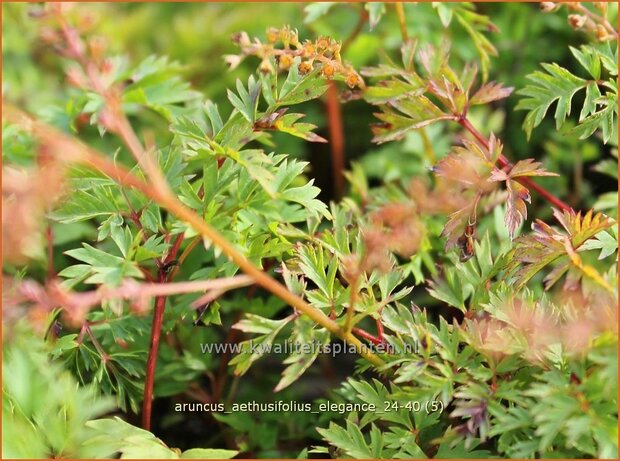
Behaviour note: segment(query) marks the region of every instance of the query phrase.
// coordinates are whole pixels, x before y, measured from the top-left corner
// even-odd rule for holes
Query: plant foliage
[[[3,13],[14,18],[4,29],[3,103],[3,456],[10,458],[312,458],[617,458],[617,124],[618,118],[616,5],[602,3],[530,5],[330,3],[249,5],[247,14],[234,5],[3,5]],[[563,9],[568,10],[568,25],[560,27]],[[235,26],[231,40],[220,31]]]

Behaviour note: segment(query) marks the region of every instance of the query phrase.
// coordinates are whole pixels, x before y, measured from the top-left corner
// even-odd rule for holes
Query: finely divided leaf
[[[469,100],[470,105],[474,105],[485,104],[494,101],[506,98],[513,92],[514,88],[512,87],[505,87],[500,83],[490,82],[483,85]]]
[[[237,110],[243,115],[245,119],[252,123],[256,120],[256,114],[259,98],[261,92],[262,86],[253,76],[250,76],[248,80],[248,88],[246,89],[239,79],[236,84],[238,95],[228,89],[228,99]]]
[[[557,176],[557,174],[544,170],[541,166],[542,164],[531,159],[518,161],[509,172],[497,169],[491,174],[490,181],[505,181],[508,194],[505,222],[511,239],[513,238],[517,229],[527,218],[527,203],[531,202],[530,194],[528,189],[517,181],[515,180],[520,177],[541,176]]]
[[[533,129],[540,124],[552,104],[557,101],[557,106],[554,114],[557,130],[563,125],[571,110],[571,102],[575,93],[586,86],[587,81],[574,75],[569,71],[556,64],[543,63],[542,65],[546,72],[536,71],[527,77],[532,83],[516,93],[526,97],[517,104],[516,110],[528,110],[523,126],[529,138]]]

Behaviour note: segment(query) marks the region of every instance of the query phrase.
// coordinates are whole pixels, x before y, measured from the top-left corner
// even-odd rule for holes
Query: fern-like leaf
[[[527,77],[532,83],[516,93],[526,97],[520,101],[516,109],[529,111],[522,125],[529,140],[532,130],[541,123],[552,104],[557,101],[554,117],[556,121],[556,129],[561,128],[571,111],[571,102],[575,93],[586,86],[587,81],[574,75],[566,69],[556,64],[543,63],[542,65],[546,72],[536,71]]]
[[[509,273],[513,273],[517,291],[522,288],[532,277],[546,266],[562,257],[568,256],[568,247],[572,252],[576,251],[587,241],[602,231],[613,225],[613,220],[601,213],[594,214],[592,209],[582,216],[581,212],[568,211],[562,212],[554,209],[554,216],[566,232],[561,232],[537,219],[532,226],[534,233],[515,239],[514,257],[509,267]],[[563,261],[546,278],[546,289],[550,288],[568,270],[570,265],[569,261]]]

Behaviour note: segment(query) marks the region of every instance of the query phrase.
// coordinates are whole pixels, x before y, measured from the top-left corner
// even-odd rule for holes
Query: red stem
[[[362,338],[363,338],[377,345],[381,344],[385,341],[381,338],[379,338],[358,327],[354,327],[351,331]]]
[[[379,317],[377,320],[376,318],[377,336],[382,342],[384,339],[384,328],[381,322],[381,320]]]
[[[147,360],[144,391],[142,418],[142,427],[147,430],[150,430],[151,422],[153,393],[155,373],[159,346],[167,296],[160,296],[155,299],[155,305],[151,333],[149,352]],[[174,260],[179,250],[184,237],[184,233],[179,233],[166,258],[158,264],[158,279],[160,283],[167,283],[171,280],[173,273],[169,274],[164,265]]]
[[[179,234],[178,234],[167,256],[164,261],[164,264],[172,262],[176,257],[179,251],[181,245],[184,238],[184,234],[183,232]]]
[[[536,183],[527,177],[520,177],[515,179],[518,182],[529,189],[536,191],[543,198],[556,207],[563,211],[573,211],[572,207],[561,200],[541,186]],[[457,118],[458,123],[473,135],[485,148],[489,148],[488,140],[474,127],[468,119],[464,117]],[[511,162],[503,155],[499,155],[498,162],[502,168],[507,167],[512,167]]]
[[[338,90],[334,81],[329,81],[326,104],[328,121],[329,136],[332,158],[332,171],[335,194],[336,198],[341,198],[344,192],[344,177],[343,173],[345,168],[344,143],[344,135],[340,103],[338,99]]]
[[[142,419],[142,428],[150,431],[154,382],[154,378],[162,326],[166,300],[165,296],[156,297],[151,334],[151,339],[146,367],[146,371],[144,393]],[[159,281],[163,283],[167,278],[165,272],[160,271]]]

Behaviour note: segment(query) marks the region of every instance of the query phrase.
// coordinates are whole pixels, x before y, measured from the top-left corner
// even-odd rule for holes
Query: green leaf
[[[358,426],[347,420],[346,425],[346,429],[331,421],[328,428],[317,428],[317,430],[325,440],[353,458],[362,459],[370,459],[377,458],[366,441]]]
[[[375,114],[377,118],[383,122],[372,126],[372,131],[374,135],[373,141],[379,144],[391,141],[403,139],[408,132],[427,126],[442,120],[450,120],[453,116],[445,113],[440,109],[429,99],[422,95],[418,96],[413,96],[406,99],[398,100],[382,107],[383,112]],[[397,109],[400,112],[396,112],[393,108]]]
[[[533,129],[540,124],[552,104],[557,101],[554,117],[556,121],[556,128],[559,129],[564,123],[571,110],[571,102],[575,93],[586,86],[587,81],[576,76],[564,68],[556,64],[543,63],[542,65],[546,72],[536,71],[527,77],[532,83],[516,93],[525,97],[516,105],[516,110],[528,110],[523,126],[529,140],[529,138]]]
[[[133,237],[129,228],[121,226],[111,226],[111,237],[121,252],[123,257],[123,258],[127,258],[131,247],[133,242]]]
[[[101,458],[111,455],[113,451],[99,450],[93,453],[86,445],[93,435],[86,425],[88,421],[116,410],[110,397],[102,397],[94,385],[79,385],[72,373],[62,366],[61,360],[51,359],[68,351],[76,351],[76,334],[61,336],[52,346],[44,342],[41,334],[32,332],[26,322],[16,322],[11,327],[11,339],[3,344],[2,359],[3,380],[2,385],[2,421],[3,425],[2,446],[2,458],[22,459],[26,458],[41,459],[46,457],[82,459]]]
[[[571,52],[583,67],[590,75],[595,80],[599,80],[601,76],[601,68],[600,53],[590,46],[582,45],[580,50],[573,47],[569,46]]]
[[[596,82],[590,82],[586,85],[586,94],[584,104],[579,116],[579,121],[581,122],[588,116],[596,112],[597,106],[597,101],[601,96],[599,88]]]
[[[498,56],[497,50],[494,46],[482,32],[494,32],[499,31],[488,16],[482,15],[471,11],[471,6],[466,3],[461,3],[458,7],[454,8],[454,13],[456,18],[459,23],[467,32],[472,40],[480,58],[482,77],[485,82],[488,78],[490,60],[490,56]]]
[[[279,131],[284,132],[308,141],[311,142],[316,142],[327,143],[327,140],[313,132],[317,127],[315,125],[308,123],[297,123],[297,121],[305,115],[302,114],[287,114],[277,119],[273,125],[273,128]]]
[[[220,132],[223,127],[223,123],[219,112],[217,104],[216,104],[209,100],[205,102],[204,110],[208,117],[211,124],[212,131],[211,132],[211,137],[213,137]]]
[[[229,100],[233,105],[243,116],[246,120],[253,124],[256,119],[256,113],[259,99],[262,88],[262,85],[251,75],[248,80],[248,88],[246,89],[240,80],[237,80],[236,86],[238,95],[230,90],[227,90]]]
[[[65,251],[65,254],[90,265],[94,274],[86,280],[86,283],[103,283],[113,285],[118,285],[124,277],[144,278],[143,274],[133,262],[124,259],[107,253],[91,246],[83,242],[83,248]]]
[[[121,452],[121,459],[150,458],[172,459],[179,458],[178,454],[174,451],[166,446],[162,441],[149,432],[134,426],[124,421],[118,417],[95,420],[87,423],[88,427],[95,431],[97,435],[89,440],[85,446],[89,448],[102,446],[106,446],[110,451],[107,456],[112,456],[116,452]]]
[[[585,250],[601,249],[598,259],[601,260],[617,252],[618,250],[617,230],[617,226],[613,227],[614,231],[611,233],[603,231],[599,233],[592,239],[586,241],[581,247]],[[611,234],[615,234],[615,236]]]
[[[617,125],[616,121],[618,112],[618,99],[617,94],[612,94],[608,92],[604,97],[601,97],[593,102],[603,107],[599,110],[591,114],[584,119],[570,131],[580,137],[578,139],[584,139],[590,136],[597,130],[602,130],[603,143],[607,143],[612,139],[617,139]]]
[[[317,328],[313,321],[303,318],[296,320],[295,330],[290,342],[295,345],[295,351],[286,358],[283,363],[288,365],[282,374],[282,377],[274,389],[274,392],[278,392],[287,387],[299,379],[304,372],[309,368],[316,359],[322,347],[330,342],[330,334],[327,330]]]
[[[163,57],[149,56],[136,67],[131,73],[123,76],[130,79],[132,83],[126,86],[123,92],[123,102],[127,105],[136,103],[144,105],[171,121],[173,117],[182,113],[182,109],[177,105],[199,98],[200,94],[190,89],[190,85],[182,80],[179,75],[181,69],[178,64],[169,62],[167,58]]]
[[[300,62],[300,58],[295,58],[294,62],[289,71],[286,79],[280,90],[279,96],[277,102],[277,107],[295,105],[310,100],[315,99],[321,95],[327,90],[328,84],[326,80],[319,77],[319,69],[316,68],[305,76],[300,75],[298,68]]]
[[[246,318],[236,323],[233,328],[240,330],[247,333],[257,333],[261,335],[250,340],[240,342],[241,352],[230,360],[229,365],[236,365],[234,372],[236,375],[243,375],[250,367],[254,362],[270,351],[274,340],[278,334],[295,316],[292,315],[280,320],[273,320],[253,314],[247,314]]]
[[[441,2],[432,2],[433,9],[435,8],[443,26],[443,27],[447,28],[450,24],[453,16],[453,7],[449,4],[445,4]]]
[[[317,248],[309,246],[302,246],[297,253],[300,261],[299,266],[305,276],[314,282],[321,291],[329,298],[334,300],[334,286],[336,279],[338,264],[338,260],[331,255],[327,254],[321,247]]]
[[[442,279],[436,279],[429,282],[428,292],[435,298],[445,302],[450,305],[455,307],[464,312],[466,311],[464,302],[466,297],[459,278],[453,270],[446,270],[445,277]]]
[[[441,443],[435,456],[436,459],[487,459],[491,457],[492,453],[487,450],[474,450],[465,446],[465,442],[460,442],[455,445],[448,443]]]
[[[416,440],[416,437],[412,430],[398,427],[391,427],[389,432],[384,433],[383,436],[386,447],[398,450],[398,452],[392,455],[392,459],[424,459],[428,458]]]
[[[328,219],[332,219],[326,204],[315,198],[320,194],[320,189],[313,185],[314,181],[313,179],[302,186],[290,188],[278,194],[280,198],[293,202],[299,203],[301,205],[311,214],[317,216],[322,216]]]
[[[379,105],[406,98],[420,96],[426,91],[426,87],[423,81],[419,77],[412,82],[408,82],[398,79],[394,79],[383,81],[377,86],[371,86],[366,89],[364,93],[364,99],[370,103]]]
[[[119,211],[120,205],[113,188],[104,186],[91,187],[87,190],[77,183],[72,185],[72,198],[64,200],[58,208],[49,214],[50,218],[62,223],[71,223],[88,220],[96,217],[113,215]]]

